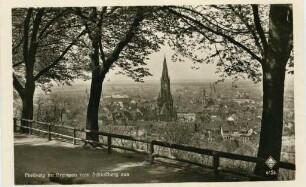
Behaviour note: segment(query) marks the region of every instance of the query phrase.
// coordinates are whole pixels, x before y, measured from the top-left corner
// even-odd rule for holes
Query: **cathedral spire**
[[[170,79],[168,74],[168,70],[166,61],[166,57],[164,57],[163,67],[162,71],[161,84],[161,88],[160,93],[157,99],[157,103],[159,116],[158,115],[159,120],[164,121],[172,121],[174,120],[176,115],[173,108],[173,100],[170,89]]]
[[[163,68],[162,73],[162,79],[170,77],[168,75],[168,70],[167,66],[166,57],[164,56]]]

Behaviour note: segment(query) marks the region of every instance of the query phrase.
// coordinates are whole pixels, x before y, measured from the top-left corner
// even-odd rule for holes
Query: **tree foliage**
[[[14,77],[20,82],[21,86],[25,84],[27,80],[31,77],[43,90],[48,91],[51,86],[55,83],[68,84],[75,78],[87,78],[83,73],[82,64],[69,57],[78,55],[74,52],[73,48],[77,43],[78,38],[82,37],[83,35],[81,26],[77,24],[76,19],[71,13],[71,9],[67,8],[31,8],[27,9],[23,8],[17,8],[12,10],[12,24],[13,44],[12,48],[13,58]]]
[[[269,14],[269,5],[238,5],[223,5],[191,6],[168,6],[164,7],[166,14],[160,14],[159,19],[161,23],[160,31],[164,32],[169,45],[178,52],[173,55],[173,60],[178,61],[182,61],[186,58],[191,59],[195,64],[198,63],[216,63],[217,67],[217,73],[219,73],[222,81],[228,77],[232,77],[235,81],[239,78],[248,78],[258,83],[262,78],[261,64],[264,59],[268,46]],[[288,73],[293,73],[293,57],[291,53]]]
[[[129,76],[136,81],[143,81],[143,77],[150,76],[149,69],[145,67],[148,59],[148,55],[159,50],[163,40],[158,37],[155,28],[151,25],[158,24],[147,18],[151,17],[154,11],[147,7],[91,7],[89,8],[77,8],[75,11],[80,18],[80,22],[85,26],[88,38],[83,41],[84,43],[82,50],[84,55],[90,58],[91,54],[94,50],[91,42],[97,39],[98,45],[99,63],[104,70],[104,73],[107,73],[109,69],[113,69],[118,66],[120,70],[117,73]],[[136,18],[137,14],[142,17],[141,24],[137,27],[131,27]],[[92,63],[90,69],[92,69],[94,65]],[[126,37],[130,37],[128,42]]]

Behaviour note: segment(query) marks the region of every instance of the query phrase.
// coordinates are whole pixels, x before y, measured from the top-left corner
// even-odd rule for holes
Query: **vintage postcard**
[[[133,185],[200,185],[305,186],[304,67],[303,5],[301,1],[164,1],[119,1],[106,2],[96,1],[23,1],[1,2],[1,95],[2,117],[1,125],[2,141],[2,170],[1,179],[3,186],[22,185],[116,185],[120,184]]]

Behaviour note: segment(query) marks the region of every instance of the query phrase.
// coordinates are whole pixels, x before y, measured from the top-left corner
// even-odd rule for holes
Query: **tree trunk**
[[[283,119],[284,84],[287,63],[292,49],[292,16],[291,7],[288,5],[271,5],[270,11],[269,36],[269,43],[263,63],[262,61],[263,79],[263,106],[261,127],[259,147],[257,156],[265,160],[271,157],[277,162],[280,160],[282,143]],[[265,176],[270,178],[273,180],[277,179],[278,169],[278,164],[269,168],[267,164],[262,163],[256,165],[254,173],[261,176]]]
[[[102,86],[104,79],[105,75],[102,71],[103,66],[100,65],[99,52],[99,33],[101,33],[95,30],[91,30],[91,34],[90,32],[89,35],[93,49],[92,55],[91,53],[90,55],[91,63],[93,68],[92,71],[91,85],[90,92],[89,101],[87,109],[86,124],[86,129],[91,131],[86,133],[86,140],[90,140],[92,141],[99,142],[99,135],[96,133],[99,129],[98,122],[98,115],[100,102],[102,91]],[[91,144],[94,145],[96,144]]]
[[[285,70],[285,66],[280,63],[281,59],[276,59],[277,57],[271,57],[268,62],[263,66],[263,106],[261,127],[259,147],[257,156],[266,160],[271,156],[274,160],[279,161],[281,152],[282,141],[283,121],[283,110],[284,90]],[[257,164],[255,170],[255,174],[268,177],[275,178],[278,176],[276,175],[270,175],[265,172],[272,170],[264,163],[262,164]],[[272,169],[278,172],[278,168],[277,165]]]
[[[101,96],[102,90],[102,85],[104,78],[101,78],[101,69],[99,66],[92,70],[92,74],[91,85],[89,101],[87,110],[86,123],[86,129],[92,131],[97,131],[99,130],[98,123],[98,114]],[[94,141],[99,142],[99,135],[95,133],[89,132],[87,133],[86,134],[86,139]]]
[[[26,88],[24,92],[21,97],[22,101],[22,119],[26,119],[31,120],[33,119],[33,100],[35,88],[35,86],[30,87],[32,88]],[[27,128],[21,128],[21,132],[24,133],[28,133],[29,131],[29,129]],[[23,126],[29,127],[29,123],[25,121],[22,121],[21,124]]]

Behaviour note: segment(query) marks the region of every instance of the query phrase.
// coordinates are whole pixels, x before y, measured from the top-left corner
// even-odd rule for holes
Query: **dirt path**
[[[127,183],[149,183],[172,182],[201,182],[224,181],[239,181],[247,180],[246,178],[236,177],[232,175],[224,174],[217,176],[214,175],[212,170],[194,167],[192,168],[178,167],[157,163],[151,165],[146,161],[147,157],[138,154],[130,153],[120,153],[114,152],[108,155],[105,150],[87,149],[67,143],[53,140],[49,142],[45,139],[34,136],[15,134],[14,150],[15,152],[15,184],[51,184],[48,174],[53,173],[58,177],[55,183]]]

